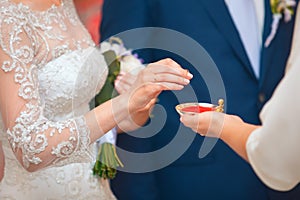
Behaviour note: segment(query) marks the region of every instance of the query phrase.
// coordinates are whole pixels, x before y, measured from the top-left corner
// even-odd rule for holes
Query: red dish
[[[189,107],[185,107],[181,109],[183,112],[191,112],[200,113],[209,111],[213,111],[213,108],[212,107],[196,106],[187,106]]]
[[[218,106],[208,103],[184,103],[176,106],[176,109],[179,114],[192,113],[200,113],[208,111],[215,111],[217,107]]]

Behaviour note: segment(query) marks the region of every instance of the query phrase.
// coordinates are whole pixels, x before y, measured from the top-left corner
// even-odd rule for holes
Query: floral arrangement
[[[295,0],[270,0],[272,15],[273,13],[273,20],[271,28],[271,32],[269,36],[267,38],[264,45],[266,46],[264,47],[268,47],[275,36],[279,25],[279,23],[282,17],[284,17],[284,20],[286,23],[290,21],[294,12],[294,8],[296,5],[296,4]]]
[[[104,85],[101,91],[96,97],[96,106],[101,104],[110,99],[118,95],[114,88],[114,82],[119,74],[120,72],[125,73],[130,73],[136,75],[144,66],[138,58],[136,54],[132,54],[132,51],[125,48],[121,39],[119,38],[111,37],[108,42],[102,42],[100,47],[105,59],[109,69],[108,76]],[[98,153],[97,158],[95,164],[93,168],[93,174],[105,179],[112,179],[115,177],[118,167],[124,167],[117,155],[115,145],[117,134],[116,130],[113,129],[98,140]]]
[[[133,54],[131,49],[126,49],[124,45],[122,40],[120,38],[112,37],[111,37],[108,42],[102,42],[101,45],[101,51],[104,52],[110,51],[114,51],[116,55],[116,59],[120,62],[120,72],[129,73],[136,75],[139,71],[145,67],[142,63],[143,61],[139,59],[137,54]]]

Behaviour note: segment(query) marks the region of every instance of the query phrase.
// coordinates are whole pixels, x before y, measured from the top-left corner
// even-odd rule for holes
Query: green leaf
[[[114,145],[110,143],[104,143],[100,146],[96,162],[93,168],[93,174],[105,179],[113,179],[118,171],[116,169],[119,167],[123,167],[123,165],[116,153],[116,150]]]
[[[104,51],[103,55],[108,66],[108,75],[105,83],[99,94],[97,94],[95,98],[96,102],[96,105],[94,106],[97,106],[118,95],[118,94],[114,89],[114,82],[118,75],[120,71],[120,63],[114,51],[110,50],[105,52]]]

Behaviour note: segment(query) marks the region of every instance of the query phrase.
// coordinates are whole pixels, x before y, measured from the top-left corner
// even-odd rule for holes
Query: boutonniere
[[[295,0],[270,0],[272,15],[273,13],[273,19],[271,27],[271,32],[267,38],[264,45],[266,46],[264,47],[268,47],[274,38],[276,34],[279,24],[280,20],[283,18],[286,23],[290,21],[294,12],[294,8],[296,5],[296,4]]]

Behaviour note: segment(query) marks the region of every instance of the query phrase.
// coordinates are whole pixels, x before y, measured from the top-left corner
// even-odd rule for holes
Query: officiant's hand
[[[180,90],[190,83],[190,79],[194,76],[188,72],[189,71],[184,69],[178,64],[174,61],[170,59],[166,59],[153,63],[149,64],[146,68],[140,71],[135,81],[130,89],[123,94],[127,96],[129,105],[129,112],[133,112],[142,109],[149,104],[151,100],[155,99],[162,91],[167,90]]]
[[[197,114],[183,114],[180,119],[182,123],[196,132],[203,136],[214,137],[222,139],[226,143],[243,158],[248,161],[247,153],[245,148],[248,138],[253,131],[261,127],[256,125],[246,123],[239,117],[234,115],[230,115],[218,112],[208,111],[210,112],[204,112]]]
[[[194,114],[185,114],[181,115],[180,121],[186,126],[192,129],[193,131],[198,133],[203,136],[213,137],[217,138],[221,138],[223,133],[226,132],[234,132],[244,126],[245,123],[243,121],[240,117],[234,115],[230,115],[218,112],[208,111],[210,112],[205,112]]]

